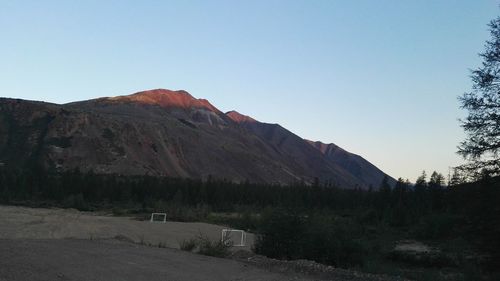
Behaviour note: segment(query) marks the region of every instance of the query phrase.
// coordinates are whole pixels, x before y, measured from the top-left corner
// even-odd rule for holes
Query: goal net
[[[246,232],[242,230],[230,229],[223,229],[222,232],[221,242],[228,246],[231,246],[242,247],[246,246]]]
[[[150,222],[155,222],[166,223],[166,213],[152,213],[151,215]]]

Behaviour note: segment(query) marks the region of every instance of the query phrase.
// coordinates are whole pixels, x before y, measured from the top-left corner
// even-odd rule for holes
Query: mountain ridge
[[[258,122],[260,122],[249,116],[242,114],[235,110],[232,110],[225,113],[226,115],[227,116],[235,122],[238,123],[244,123],[248,122],[253,123]]]
[[[106,98],[107,100],[114,101],[122,101],[135,102],[149,104],[155,104],[165,108],[172,107],[182,108],[186,109],[192,107],[200,108],[204,108],[216,112],[222,112],[205,99],[198,99],[194,98],[191,94],[184,90],[178,90],[174,91],[165,89],[153,89],[155,90],[150,90],[138,92],[131,95],[112,97]]]

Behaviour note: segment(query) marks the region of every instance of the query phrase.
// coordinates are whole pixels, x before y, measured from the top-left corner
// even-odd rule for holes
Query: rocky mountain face
[[[276,124],[263,123],[233,111],[224,114],[206,100],[193,98],[188,92],[158,89],[136,93],[132,95],[97,99],[61,105],[5,98],[0,99],[0,164],[20,167],[36,164],[49,169],[68,170],[78,168],[83,171],[132,175],[142,174],[164,176],[198,178],[205,179],[209,176],[235,181],[281,183],[325,181],[347,188],[378,186],[385,174],[362,157],[350,153],[332,144],[307,141]]]

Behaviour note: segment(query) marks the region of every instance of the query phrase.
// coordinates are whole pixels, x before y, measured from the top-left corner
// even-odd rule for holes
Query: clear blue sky
[[[183,1],[6,1],[0,0],[0,96],[39,100],[60,103],[106,96],[122,95],[153,88],[184,89],[196,97],[208,99],[222,111],[235,110],[265,122],[278,123],[305,138],[335,143],[350,151],[361,155],[394,177],[404,177],[413,181],[423,169],[428,171],[436,170],[446,175],[449,167],[459,164],[462,160],[455,153],[457,144],[465,137],[457,119],[466,115],[459,108],[457,97],[470,89],[469,70],[480,65],[479,53],[489,35],[486,24],[500,13],[499,0],[427,1],[333,1],[271,1]]]

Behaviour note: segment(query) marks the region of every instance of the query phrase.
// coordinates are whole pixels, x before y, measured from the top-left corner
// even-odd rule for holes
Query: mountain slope
[[[289,161],[300,159],[300,162],[317,173],[319,178],[333,181],[338,186],[355,186],[366,188],[367,187],[379,188],[378,187],[385,175],[381,170],[363,158],[355,154],[350,153],[333,144],[325,144],[319,141],[315,142],[303,139],[277,124],[268,124],[259,122],[252,118],[234,111],[225,113],[233,120],[251,131],[273,147],[274,150],[287,157]],[[396,181],[389,176],[389,181],[391,185]],[[318,157],[317,152],[319,152],[324,157]]]
[[[188,92],[158,89],[136,93],[132,95],[97,99],[61,105],[10,99],[0,99],[0,162],[14,166],[39,165],[60,170],[78,169],[103,173],[164,175],[173,177],[206,178],[210,176],[236,181],[291,183],[299,181],[312,182],[317,178],[323,181],[329,181],[341,187],[358,187],[379,186],[379,176],[370,176],[376,167],[369,165],[355,157],[345,157],[341,154],[326,154],[279,125],[262,123],[234,111],[224,114],[206,100],[193,98]],[[363,173],[352,168],[356,162]]]
[[[319,141],[314,142],[309,140],[304,140],[310,145],[319,151],[330,161],[337,164],[346,170],[352,175],[363,182],[365,186],[370,186],[373,188],[379,188],[375,183],[381,183],[385,175],[385,173],[369,162],[360,156],[346,151],[335,144],[325,144]],[[389,177],[389,184],[393,186],[396,182],[393,178]]]

